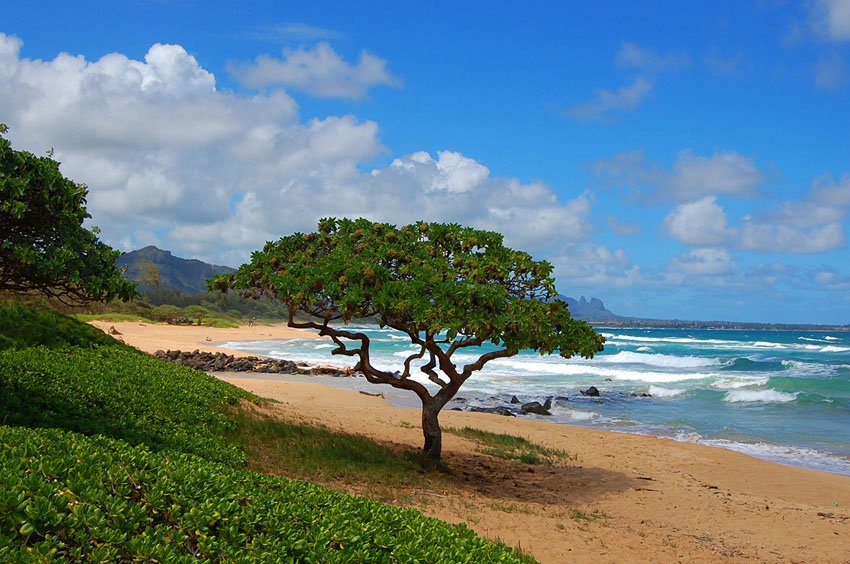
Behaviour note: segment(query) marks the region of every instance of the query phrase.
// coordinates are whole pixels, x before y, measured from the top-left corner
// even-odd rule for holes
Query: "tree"
[[[441,453],[441,431],[437,415],[470,376],[491,360],[513,356],[524,348],[568,358],[578,353],[588,359],[603,348],[604,338],[584,322],[572,319],[565,303],[551,299],[556,295],[549,262],[533,260],[528,254],[505,247],[501,234],[449,224],[419,222],[401,228],[369,220],[321,219],[316,233],[291,235],[267,244],[233,274],[215,277],[209,285],[219,290],[236,289],[253,296],[272,295],[288,305],[290,327],[318,329],[320,335],[330,337],[337,347],[331,353],[358,358],[356,367],[370,382],[413,391],[421,399],[424,451],[439,460]],[[376,368],[370,361],[370,341],[367,335],[337,323],[365,317],[375,318],[382,327],[389,327],[404,333],[420,349],[405,359],[400,371],[391,372]],[[460,351],[477,353],[477,360],[457,367],[452,356]],[[432,384],[432,389],[410,377],[414,362]]]
[[[135,295],[135,288],[115,266],[115,260],[121,254],[98,240],[96,229],[90,230],[81,225],[89,216],[85,208],[87,188],[64,177],[59,170],[59,164],[49,156],[38,157],[29,152],[14,150],[7,139],[0,135],[0,291],[23,292],[37,291],[66,303],[75,302],[107,301],[117,297],[127,301]],[[0,134],[7,132],[7,126],[0,124]]]

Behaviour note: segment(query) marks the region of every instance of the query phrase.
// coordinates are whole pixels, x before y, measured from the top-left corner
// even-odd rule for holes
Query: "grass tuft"
[[[244,446],[248,456],[248,465],[258,471],[326,482],[359,483],[368,482],[391,486],[427,487],[443,480],[445,467],[418,450],[392,448],[365,437],[331,430],[323,426],[286,422],[241,408],[234,416],[235,426],[232,440]]]
[[[474,441],[479,444],[480,451],[485,454],[508,460],[514,460],[526,464],[536,465],[543,464],[552,464],[559,459],[569,457],[566,452],[537,445],[522,437],[500,433],[495,433],[469,427],[458,428],[446,428],[445,431]]]

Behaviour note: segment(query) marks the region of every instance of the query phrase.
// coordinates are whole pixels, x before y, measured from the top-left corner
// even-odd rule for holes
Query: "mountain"
[[[236,271],[229,267],[210,264],[196,259],[186,259],[174,256],[168,251],[159,249],[154,246],[149,246],[124,254],[117,259],[116,265],[120,267],[126,267],[126,277],[137,284],[140,292],[149,292],[155,289],[157,278],[160,288],[177,290],[183,293],[190,294],[206,292],[206,280],[214,275],[231,273]]]
[[[571,314],[574,318],[586,321],[606,321],[621,320],[625,318],[606,309],[602,301],[597,298],[592,298],[588,301],[583,295],[579,300],[559,294],[556,298],[567,303]]]

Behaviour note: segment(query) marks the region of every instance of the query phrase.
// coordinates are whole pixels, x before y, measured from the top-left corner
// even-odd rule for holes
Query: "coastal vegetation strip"
[[[0,373],[0,491],[0,561],[84,561],[153,560],[175,562],[190,560],[420,562],[533,562],[530,558],[502,545],[485,542],[463,525],[452,525],[422,516],[418,511],[387,506],[282,477],[264,476],[245,467],[246,459],[254,456],[247,438],[279,435],[274,447],[284,452],[294,433],[303,435],[304,450],[317,446],[311,435],[323,432],[305,427],[287,431],[273,425],[260,432],[247,413],[264,403],[254,395],[195,370],[163,362],[128,347],[82,323],[54,312],[1,306]],[[382,464],[374,449],[349,442],[330,441],[318,455],[316,465],[347,452],[355,465]],[[415,461],[394,471],[417,473]]]

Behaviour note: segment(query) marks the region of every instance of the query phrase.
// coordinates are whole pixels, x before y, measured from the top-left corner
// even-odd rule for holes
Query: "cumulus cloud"
[[[850,174],[846,174],[838,181],[834,180],[828,173],[815,179],[812,188],[811,198],[814,202],[825,205],[838,207],[846,209],[850,207]]]
[[[114,53],[94,61],[64,53],[46,61],[21,58],[19,39],[0,34],[0,103],[14,146],[40,153],[54,146],[64,174],[89,186],[89,210],[108,243],[128,250],[153,241],[182,256],[192,256],[220,264],[239,264],[266,241],[297,230],[310,231],[323,216],[362,216],[401,224],[418,220],[451,221],[499,230],[511,245],[534,251],[553,245],[585,241],[592,231],[589,219],[592,203],[586,194],[564,202],[544,183],[492,177],[487,167],[459,152],[415,153],[397,158],[390,165],[370,172],[362,171],[387,150],[380,144],[378,124],[346,115],[302,120],[293,98],[280,91],[246,97],[216,90],[215,78],[179,45],[153,45],[142,61]]]
[[[653,88],[652,82],[642,77],[637,77],[630,85],[622,87],[615,91],[599,88],[595,90],[591,100],[575,105],[568,109],[566,113],[570,116],[583,119],[601,118],[612,112],[626,112],[634,110],[639,106],[651,95]]]
[[[812,25],[816,33],[827,39],[835,41],[850,41],[850,0],[816,0],[812,5]]]
[[[612,185],[636,188],[638,197],[659,200],[690,201],[708,195],[722,195],[743,198],[754,197],[765,177],[753,160],[732,151],[717,152],[710,156],[695,155],[691,150],[680,151],[670,169],[665,169],[657,164],[647,161],[641,151],[633,151],[621,153],[610,158],[594,162],[594,170],[604,181]]]
[[[778,253],[787,253],[804,254],[825,252],[843,247],[846,243],[844,236],[843,228],[840,223],[831,223],[807,229],[798,228],[789,225],[762,223],[746,218],[742,223],[740,245],[744,250]]]
[[[716,276],[731,273],[735,268],[735,263],[728,251],[717,247],[697,249],[674,257],[667,266],[668,272],[687,276]]]
[[[699,200],[681,205],[672,210],[665,218],[663,222],[663,228],[666,234],[688,245],[702,246],[717,245],[724,243],[729,236],[726,213],[721,206],[716,203],[716,197],[708,196]]]
[[[660,54],[656,49],[641,47],[631,42],[623,42],[619,51],[616,57],[616,64],[621,67],[634,68],[650,72],[655,72],[676,71],[690,66],[690,58],[686,55],[682,53],[669,53],[665,55]]]
[[[233,65],[230,69],[240,83],[251,88],[262,88],[273,86],[292,87],[317,97],[358,99],[364,97],[370,88],[380,85],[398,87],[401,81],[388,71],[386,61],[366,51],[362,51],[356,64],[352,64],[347,62],[326,43],[322,42],[312,48],[285,49],[282,58],[266,56],[257,57],[253,64]]]
[[[590,242],[568,245],[551,260],[557,279],[567,281],[559,290],[566,293],[571,292],[570,288],[622,288],[642,285],[649,282],[640,266],[633,263],[623,249],[612,250],[605,246]]]
[[[815,179],[809,193],[801,200],[778,203],[771,209],[755,214],[748,215],[743,218],[740,233],[739,244],[742,249],[775,253],[815,253],[826,252],[841,248],[846,245],[843,222],[850,209],[850,175],[846,175],[836,182],[830,175],[824,175]]]

